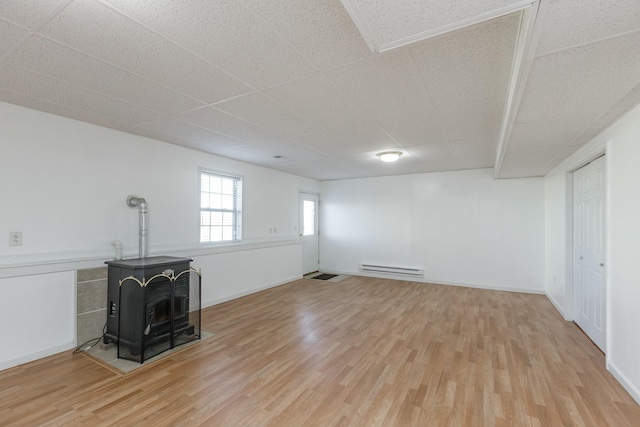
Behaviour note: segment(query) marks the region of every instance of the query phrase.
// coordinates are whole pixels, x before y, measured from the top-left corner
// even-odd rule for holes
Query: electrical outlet
[[[10,232],[9,235],[9,246],[22,246],[23,244],[23,233],[21,232]]]

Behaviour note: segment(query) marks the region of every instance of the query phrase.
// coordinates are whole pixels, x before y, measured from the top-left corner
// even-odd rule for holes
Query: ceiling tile
[[[391,163],[381,161],[374,152],[354,154],[336,159],[332,164],[332,168],[356,178],[360,177],[383,176],[401,175],[405,174],[416,173],[423,170],[419,162],[415,159],[407,152],[403,150],[403,154],[398,161]]]
[[[0,21],[0,33],[3,37],[0,37],[0,58],[1,60],[6,51],[23,38],[28,32],[27,30],[6,22]]]
[[[358,162],[347,161],[347,159],[340,156],[333,157],[328,156],[321,159],[317,159],[305,161],[303,162],[307,164],[312,164],[330,170],[343,172],[344,174],[348,176],[350,169],[354,169],[354,163],[356,165],[355,169],[364,169],[358,167]],[[350,156],[357,156],[361,161],[367,154],[359,153],[361,154],[353,154]],[[377,165],[381,163],[377,158],[369,163]]]
[[[557,154],[557,150],[551,150],[549,151],[541,151],[526,153],[506,153],[504,157],[500,173],[501,178],[519,177],[526,176],[540,176],[544,175],[544,166],[554,158]]]
[[[474,157],[489,157],[493,159],[495,158],[497,142],[496,140],[478,138],[474,139],[451,141],[449,144],[456,159]]]
[[[478,139],[472,139],[455,141],[451,141],[449,144],[460,169],[490,168],[494,166],[496,155],[497,140],[485,139],[480,138]]]
[[[355,153],[359,153],[362,151],[345,141],[340,139],[333,134],[327,131],[321,131],[312,134],[308,134],[287,140],[304,146],[329,156],[341,156]]]
[[[582,44],[587,43],[632,31],[640,29],[640,2],[636,0],[591,0],[587,3],[582,0],[564,0],[549,2],[540,38],[537,45],[537,55]]]
[[[7,63],[42,74],[113,97],[144,108],[168,115],[202,106],[203,104],[169,89],[103,62],[92,58],[67,47],[41,37],[35,36],[24,42],[20,50],[13,53],[5,59]]]
[[[249,144],[253,144],[267,142],[279,142],[282,138],[266,130],[212,107],[206,107],[184,113],[177,116],[174,118],[203,127]]]
[[[588,142],[610,126],[632,108],[640,103],[640,85],[630,92],[611,109],[593,121],[571,144],[572,145],[580,146]]]
[[[178,144],[205,151],[211,153],[217,153],[224,149],[245,145],[243,142],[198,126],[180,121],[172,118],[165,118],[152,122],[148,123],[139,128],[133,129],[131,133],[152,137],[164,141]]]
[[[219,151],[218,154],[222,156],[254,164],[262,165],[273,164],[277,163],[269,149],[262,144],[258,143],[259,144],[250,144],[224,149]]]
[[[495,163],[495,156],[491,156],[487,154],[482,155],[473,157],[458,158],[456,159],[458,166],[459,170],[472,169],[476,169],[493,168]]]
[[[517,122],[547,121],[576,116],[597,116],[610,108],[640,82],[640,33],[633,33],[580,47],[539,57],[534,60],[519,110]]]
[[[83,52],[149,79],[207,103],[215,102],[245,93],[251,90],[248,86],[202,59],[108,8],[94,1],[75,1],[40,31],[46,35]]]
[[[455,170],[460,169],[458,165],[449,144],[429,144],[404,148],[413,159],[406,159],[402,158],[403,162],[412,163],[418,163],[425,170],[434,171]]]
[[[320,128],[312,123],[296,114],[281,104],[258,92],[255,92],[250,94],[232,99],[221,103],[215,104],[215,108],[257,125],[278,135],[285,137],[292,137],[320,131]]]
[[[402,146],[412,146],[424,144],[442,143],[447,142],[442,127],[434,111],[417,110],[410,113],[384,119],[379,121],[380,126],[388,133]]]
[[[485,104],[462,104],[457,106],[457,108],[450,107],[444,108],[439,112],[442,127],[449,141],[461,140],[478,138],[493,139],[497,141],[503,114],[503,104],[491,103]]]
[[[370,121],[371,117],[336,85],[322,73],[317,74],[264,90],[266,95],[278,101],[292,110],[309,119],[316,124],[326,128],[344,125],[354,122]]]
[[[412,45],[411,51],[435,105],[446,107],[455,107],[462,104],[496,103],[505,101],[515,52],[515,45],[519,27],[520,13],[516,13]]]
[[[116,120],[71,107],[57,104],[44,100],[28,96],[21,92],[13,92],[9,90],[0,89],[0,98],[2,101],[48,113],[53,114],[88,123],[91,123],[100,126],[123,131],[128,131],[133,126],[129,123]]]
[[[424,84],[407,48],[373,56],[367,59],[327,72],[327,76],[351,98],[374,118],[381,119],[409,114],[414,112],[433,109]]]
[[[572,143],[590,124],[594,120],[594,116],[578,116],[565,119],[548,121],[521,123],[514,124],[507,150],[510,153],[527,153],[537,151],[550,151],[554,150],[559,152]]]
[[[341,126],[327,129],[341,141],[347,142],[350,146],[355,148],[360,151],[376,151],[388,149],[395,149],[399,148],[399,144],[374,121],[369,121],[365,122],[356,122]]]
[[[128,0],[107,0],[116,8],[226,71],[246,83],[256,88],[263,88],[313,73],[317,70],[311,63],[238,1],[206,1],[190,2],[186,7],[183,2],[148,0],[140,0],[132,2]],[[160,7],[163,13],[156,13]]]
[[[158,113],[111,98],[58,80],[9,65],[0,66],[0,88],[38,99],[43,100],[65,107],[77,109],[124,123],[137,124],[154,120],[161,117]]]
[[[302,1],[280,0],[244,0],[245,4],[257,15],[270,24],[271,28],[287,40],[308,59],[321,69],[328,69],[372,55],[370,51],[342,5],[337,1]]]
[[[261,144],[261,150],[271,156],[273,162],[277,162],[287,160],[312,160],[326,158],[327,155],[308,147],[298,143],[293,140],[289,140],[279,143],[267,143]],[[275,156],[281,156],[284,158],[278,158]]]
[[[0,17],[7,20],[30,29],[37,29],[44,21],[56,8],[59,4],[66,3],[66,0],[2,0],[0,3]]]
[[[287,162],[277,163],[271,166],[270,167],[283,172],[295,175],[308,177],[309,178],[319,180],[344,179],[351,177],[351,173],[344,173],[323,165],[319,165],[317,161],[297,161],[295,162]]]

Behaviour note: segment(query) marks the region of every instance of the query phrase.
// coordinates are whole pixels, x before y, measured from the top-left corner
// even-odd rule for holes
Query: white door
[[[605,232],[604,228],[605,188],[605,158],[601,157],[574,172],[573,224],[573,274],[574,320],[580,327],[602,351],[605,351],[606,336],[605,331],[605,303],[604,248]]]
[[[302,253],[303,259],[302,273],[306,274],[318,271],[319,267],[319,250],[318,227],[318,194],[300,193],[300,233],[303,243]]]

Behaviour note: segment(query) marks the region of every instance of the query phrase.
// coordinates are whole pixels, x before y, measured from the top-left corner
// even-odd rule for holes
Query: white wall
[[[50,274],[0,279],[0,295],[2,295],[2,308],[0,312],[0,323],[2,342],[0,349],[0,370],[71,348],[75,338],[75,304],[71,304],[75,299],[75,272],[59,272]],[[26,303],[27,298],[31,298],[31,303]]]
[[[638,264],[638,241],[640,237],[640,222],[637,215],[640,210],[640,169],[637,164],[640,157],[640,106],[638,106],[553,170],[546,176],[547,268],[545,276],[547,293],[568,319],[573,319],[570,252],[567,247],[571,238],[567,206],[570,200],[566,195],[570,189],[567,178],[571,172],[606,150],[607,164],[607,250],[605,263],[607,286],[607,334],[606,353],[607,367],[640,404],[640,335],[637,330],[640,320],[640,282],[636,268]],[[560,284],[558,278],[565,277],[565,281]]]
[[[566,238],[568,229],[567,215],[571,215],[567,205],[567,179],[571,179],[565,173],[554,173],[545,177],[545,282],[547,296],[566,319],[571,319],[571,304],[566,303],[571,300],[571,287],[566,285],[571,282],[570,272],[565,271],[565,263],[572,261],[567,256],[568,245],[572,242]]]
[[[320,248],[321,270],[356,274],[360,263],[374,263],[387,265],[424,268],[426,282],[463,285],[498,289],[540,292],[544,291],[544,180],[540,178],[494,180],[491,169],[321,182],[321,205]]]
[[[0,232],[7,242],[9,231],[23,231],[24,245],[18,248],[0,244],[1,265],[8,265],[45,260],[112,255],[111,240],[122,240],[126,255],[137,255],[137,211],[125,205],[127,195],[134,194],[145,198],[149,205],[150,253],[159,253],[169,250],[191,249],[198,246],[198,166],[244,176],[244,207],[243,229],[245,241],[297,237],[299,189],[318,190],[317,181],[302,178],[149,139],[6,104],[0,102],[0,141],[3,163],[0,173],[0,193],[3,199],[3,210],[0,219]],[[278,233],[275,237],[267,233],[271,226],[277,227]]]
[[[133,194],[145,198],[149,205],[149,254],[176,255],[194,257],[193,267],[203,269],[203,303],[211,304],[289,281],[302,276],[301,247],[298,236],[298,195],[300,190],[319,192],[319,182],[177,146],[0,102],[0,196],[2,203],[0,220],[0,281],[0,293],[10,291],[16,302],[12,308],[19,312],[31,313],[33,325],[47,324],[52,290],[75,288],[75,269],[101,266],[114,255],[111,240],[122,240],[125,257],[138,257],[138,212],[125,204],[127,195]],[[198,243],[199,167],[244,176],[243,244],[214,248],[201,248]],[[15,362],[20,363],[71,347],[76,324],[66,322],[52,335],[44,328],[28,328],[29,342],[20,347],[0,346],[0,369]],[[64,317],[75,314],[75,297],[57,301],[56,311]],[[24,246],[7,246],[10,231],[23,231]],[[2,322],[0,328],[0,337],[9,336],[10,323]],[[277,228],[277,234],[269,234],[269,227]],[[45,342],[50,350],[41,348]]]
[[[287,244],[277,245],[265,245],[261,247],[236,251],[226,251],[216,254],[209,254],[194,257],[193,266],[202,270],[203,283],[207,280],[208,286],[202,288],[202,306],[208,306],[213,305],[245,295],[295,280],[301,277],[302,263],[302,252],[299,244],[291,242]]]

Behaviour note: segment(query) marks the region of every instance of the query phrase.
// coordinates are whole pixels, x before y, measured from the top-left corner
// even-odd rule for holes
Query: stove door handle
[[[148,319],[147,324],[144,330],[144,335],[147,336],[150,334],[151,329],[151,325],[153,322],[154,317],[154,313],[153,311],[149,311],[148,315]]]

